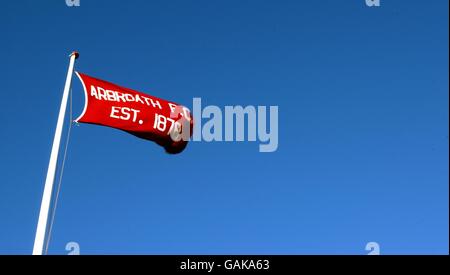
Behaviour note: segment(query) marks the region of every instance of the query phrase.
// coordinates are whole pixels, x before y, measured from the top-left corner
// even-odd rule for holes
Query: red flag
[[[193,126],[193,120],[189,110],[185,107],[172,102],[119,86],[109,82],[92,77],[76,72],[83,86],[85,94],[85,104],[83,112],[75,121],[77,122],[101,125],[116,128],[127,132],[141,138],[153,141],[165,148],[166,152],[171,153],[178,153],[184,150],[187,144],[187,141],[192,134]]]

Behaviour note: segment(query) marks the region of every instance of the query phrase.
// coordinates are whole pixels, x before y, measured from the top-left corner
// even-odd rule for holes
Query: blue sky
[[[114,129],[92,125],[73,127],[49,254],[65,254],[65,244],[73,240],[78,243],[83,254],[364,254],[366,242],[378,242],[382,254],[447,254],[449,241],[448,150],[448,0],[382,1],[379,8],[367,8],[364,0],[278,1],[81,1],[81,7],[68,8],[64,0],[42,1],[4,1],[0,10],[1,41],[0,46],[1,63],[0,154],[0,254],[31,254],[48,161],[70,52],[75,48],[81,55],[76,64],[77,70],[118,84],[191,106],[193,97],[201,97],[203,105],[279,105],[279,147],[275,153],[259,153],[256,142],[192,142],[181,155],[167,155],[155,144]],[[81,84],[74,77],[73,92],[74,118],[82,111],[84,99]]]

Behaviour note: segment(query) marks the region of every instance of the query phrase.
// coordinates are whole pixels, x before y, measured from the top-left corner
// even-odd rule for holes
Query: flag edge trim
[[[75,71],[75,73],[81,82],[84,90],[85,102],[83,110],[81,114],[73,121],[78,122],[85,114],[87,110],[88,104],[88,99],[87,90],[84,82],[78,71]]]

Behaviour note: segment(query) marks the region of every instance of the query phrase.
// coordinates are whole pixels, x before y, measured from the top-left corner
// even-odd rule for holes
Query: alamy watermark
[[[177,142],[181,140],[185,141],[222,142],[242,142],[247,141],[252,142],[259,141],[259,152],[275,152],[278,148],[278,106],[257,106],[249,105],[244,107],[240,105],[219,107],[214,105],[202,106],[202,102],[201,98],[193,98],[192,113],[188,108],[181,106],[171,106],[171,113],[170,118],[156,114],[153,127],[164,133],[168,128],[171,139]],[[193,132],[191,138],[190,123],[193,118]],[[176,120],[179,116],[181,115],[180,119]]]
[[[79,7],[80,5],[80,0],[65,0],[66,5],[69,7]]]
[[[366,5],[370,7],[379,7],[381,3],[380,4],[381,0],[365,0]],[[79,7],[80,5],[80,1],[82,0],[65,0],[66,5],[69,7]]]
[[[380,4],[381,0],[365,0],[366,5],[369,7],[379,7],[381,3]]]
[[[65,250],[69,252],[68,253],[67,255],[80,255],[80,248],[79,243],[71,241],[73,242],[68,242],[65,247]]]
[[[368,242],[365,247],[365,250],[370,252],[366,255],[380,255],[380,245],[376,242]]]
[[[231,142],[235,141],[239,142],[248,141],[252,142],[259,141],[259,152],[275,152],[278,147],[278,106],[255,106],[249,105],[244,107],[239,105],[233,106],[225,106],[223,110],[220,107],[212,105],[202,107],[201,98],[193,98],[193,116],[195,121],[192,141],[219,142]],[[207,119],[204,123],[202,119]]]

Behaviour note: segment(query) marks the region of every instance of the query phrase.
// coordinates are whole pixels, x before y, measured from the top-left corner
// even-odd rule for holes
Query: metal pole
[[[72,76],[74,68],[75,59],[77,59],[79,55],[77,52],[73,52],[70,56],[70,61],[67,75],[60,108],[56,129],[53,142],[49,164],[45,184],[40,210],[39,217],[35,239],[33,250],[33,255],[42,255],[43,253],[44,243],[47,233],[48,218],[52,195],[59,150],[67,104],[69,92],[71,86]]]

